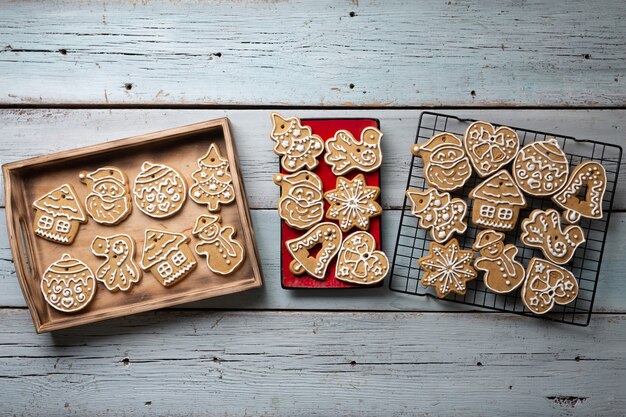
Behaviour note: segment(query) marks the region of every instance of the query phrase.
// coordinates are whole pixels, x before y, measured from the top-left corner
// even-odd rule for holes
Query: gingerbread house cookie
[[[184,179],[180,173],[171,167],[161,164],[156,163],[144,162],[140,171],[135,180],[133,193],[135,203],[142,212],[151,217],[156,218],[165,218],[173,215],[181,209],[186,198],[186,184]]]
[[[479,121],[471,124],[467,129],[464,136],[464,145],[468,156],[472,164],[479,176],[485,177],[499,170],[513,160],[519,150],[519,139],[515,131],[507,127],[502,126],[496,129],[492,124],[483,121]]]
[[[63,254],[61,258],[50,265],[43,274],[40,286],[44,298],[48,304],[57,310],[66,313],[72,313],[84,309],[92,300],[96,291],[96,282],[92,270],[82,261],[74,258],[68,254]]]
[[[469,198],[473,200],[472,217],[472,222],[478,226],[483,228],[492,229],[503,231],[510,231],[515,227],[519,214],[519,209],[526,206],[526,201],[522,193],[507,170],[501,170],[481,183],[470,192]]]
[[[346,232],[355,227],[362,230],[369,230],[370,218],[381,215],[382,211],[382,207],[376,201],[380,192],[380,187],[368,186],[363,174],[358,174],[351,181],[344,177],[338,177],[336,183],[336,188],[325,193],[324,197],[330,205],[325,216],[329,219],[337,220],[342,231]]]
[[[274,152],[281,157],[281,165],[287,172],[294,172],[303,169],[313,170],[318,164],[318,156],[324,151],[324,142],[320,136],[312,134],[311,128],[307,126],[302,126],[300,121],[297,117],[285,118],[277,113],[271,113],[272,125],[272,132],[270,136],[275,143]]]
[[[570,223],[575,223],[580,220],[581,216],[592,219],[600,219],[603,217],[602,204],[607,182],[606,173],[604,168],[600,163],[593,161],[585,161],[575,167],[569,178],[564,188],[551,199],[560,207],[565,210],[564,219]],[[585,194],[582,200],[579,194],[586,188]]]
[[[44,239],[57,243],[68,245],[72,244],[79,230],[81,223],[86,223],[87,221],[83,208],[72,186],[68,184],[64,184],[59,187],[49,192],[35,201],[33,205],[36,213],[34,219],[33,228],[35,235]]]
[[[322,220],[324,214],[324,210],[322,181],[317,175],[310,171],[305,170],[291,174],[275,174],[273,178],[274,184],[281,186],[281,195],[278,201],[278,211],[279,215],[290,227],[301,230],[307,229]]]
[[[96,236],[92,242],[91,247],[92,253],[96,256],[106,258],[106,261],[96,269],[96,279],[104,284],[109,291],[127,291],[142,278],[142,271],[135,263],[135,245],[133,240],[128,234],[117,234],[108,237]]]
[[[521,189],[530,195],[539,196],[546,196],[551,195],[558,191],[564,186],[568,176],[569,168],[567,157],[560,147],[557,140],[553,137],[545,141],[541,141],[533,142],[525,146],[520,150],[513,163],[513,172],[516,182]]]
[[[483,280],[487,288],[496,293],[508,293],[513,291],[519,287],[524,282],[525,272],[522,264],[515,260],[518,250],[516,246],[512,244],[504,244],[505,237],[504,233],[492,230],[484,230],[479,232],[473,245],[472,249],[479,252],[480,256],[475,260],[474,265],[476,269],[484,272]]]
[[[442,243],[446,241],[455,233],[461,234],[465,232],[467,225],[465,218],[467,211],[467,204],[462,199],[456,198],[451,198],[451,194],[444,192],[440,192],[433,188],[430,188],[424,191],[410,189],[405,192],[412,205],[411,213],[418,218],[420,227],[429,229],[431,238],[437,242]]]
[[[453,134],[447,133],[442,133],[434,136],[424,144],[416,144],[412,146],[412,154],[422,158],[424,162],[423,175],[428,185],[443,191],[450,191],[458,189],[462,187],[471,175],[472,169],[461,140]]]
[[[190,188],[189,195],[192,200],[199,204],[206,204],[209,211],[218,211],[222,205],[234,202],[235,196],[228,160],[221,155],[216,144],[212,143],[204,156],[198,160],[198,165],[199,169],[193,172],[192,177],[195,183]]]
[[[149,270],[156,279],[163,285],[167,287],[173,285],[183,279],[192,271],[196,268],[197,263],[192,251],[188,245],[189,238],[182,234],[171,232],[151,229],[147,229],[145,232],[143,255],[141,262],[142,269]]]
[[[376,243],[374,237],[367,232],[362,231],[358,231],[348,236],[343,242],[340,249],[335,270],[335,275],[338,280],[356,284],[369,285],[375,284],[384,279],[389,270],[389,262],[387,257],[384,252],[376,250]]]
[[[333,138],[327,140],[325,144],[326,153],[324,157],[325,162],[331,167],[332,171],[335,175],[343,175],[352,170],[358,170],[364,172],[371,172],[379,168],[382,162],[382,152],[380,143],[383,133],[379,130],[373,127],[367,127],[362,131],[360,140],[355,139],[353,135],[348,131],[344,130],[340,130],[336,132]]]
[[[326,271],[330,263],[339,251],[343,235],[340,228],[336,224],[328,222],[318,224],[301,236],[297,238],[289,240],[285,243],[287,248],[293,259],[290,264],[290,272],[295,275],[300,275],[307,274],[314,278],[321,280],[325,279]],[[311,254],[318,245],[320,248],[315,255]]]
[[[478,275],[472,264],[473,262],[473,252],[470,250],[461,250],[458,242],[455,238],[444,245],[441,245],[435,242],[430,242],[430,252],[428,256],[423,257],[418,260],[419,265],[424,271],[421,280],[422,285],[435,288],[436,293],[439,298],[443,298],[452,292],[462,295],[466,294],[467,286],[467,282],[475,279]]]
[[[112,167],[104,167],[91,172],[83,171],[79,174],[79,178],[82,183],[91,187],[90,191],[85,200],[85,206],[88,213],[96,222],[105,225],[114,225],[118,224],[128,217],[132,211],[132,204],[129,183],[127,176],[119,169]]]
[[[195,246],[196,253],[207,256],[207,264],[210,270],[217,274],[224,275],[229,274],[239,267],[244,259],[245,253],[244,248],[238,240],[234,238],[235,232],[235,228],[229,225],[222,227],[220,215],[201,215],[197,218],[192,234],[202,241]]]
[[[571,272],[566,269],[547,260],[532,257],[526,271],[526,278],[521,294],[524,305],[535,314],[544,314],[548,312],[553,308],[555,304],[564,305],[573,302],[578,294],[579,288],[577,280]]]

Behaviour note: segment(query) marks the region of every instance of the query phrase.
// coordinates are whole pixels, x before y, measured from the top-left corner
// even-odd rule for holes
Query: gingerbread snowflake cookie
[[[142,212],[151,217],[158,218],[165,218],[173,215],[181,209],[185,200],[187,187],[183,176],[173,168],[162,164],[148,162],[144,162],[140,171],[135,180],[133,192],[135,203]]]
[[[240,266],[244,259],[245,255],[244,247],[238,240],[234,238],[235,232],[235,228],[229,225],[222,227],[220,215],[202,215],[197,218],[192,234],[202,241],[195,246],[196,254],[207,256],[207,265],[212,272],[222,275],[228,275]]]
[[[370,285],[375,284],[384,279],[389,270],[389,262],[387,256],[381,251],[376,250],[376,243],[374,237],[369,233],[362,231],[357,231],[346,238],[343,242],[340,249],[336,265],[335,274],[336,278],[342,281],[357,284]]]
[[[458,189],[464,185],[471,175],[472,169],[461,140],[453,134],[447,133],[442,133],[432,137],[429,141],[424,144],[414,144],[411,150],[414,155],[422,158],[424,162],[423,174],[426,181],[430,186],[443,191],[450,191]]]
[[[143,255],[141,262],[142,269],[149,270],[156,279],[164,286],[169,287],[180,281],[196,268],[197,263],[192,251],[188,246],[189,238],[184,234],[152,229],[147,229],[145,232]]]
[[[593,161],[585,161],[575,167],[569,178],[564,188],[551,199],[560,207],[565,210],[564,219],[570,223],[575,223],[579,221],[581,217],[593,219],[600,219],[603,217],[602,204],[607,183],[606,172],[604,168],[600,163]],[[586,188],[585,194],[582,200],[579,194]]]
[[[322,182],[318,176],[312,172],[306,170],[291,174],[275,174],[273,178],[274,184],[281,186],[281,195],[278,201],[278,211],[279,215],[290,227],[301,230],[307,229],[322,220],[324,214],[324,210]]]
[[[84,184],[90,186],[90,191],[85,200],[85,206],[88,213],[97,223],[110,226],[119,224],[131,214],[132,210],[132,203],[128,178],[125,173],[118,169],[113,167],[103,167],[92,172],[84,171],[80,172],[79,177],[80,181]]]
[[[579,288],[577,280],[571,272],[566,269],[547,260],[536,258],[532,258],[527,268],[525,284],[522,288],[522,301],[526,307],[536,314],[544,314],[548,312],[553,308],[555,304],[564,305],[573,302],[578,294]]]
[[[344,177],[338,177],[336,183],[336,188],[325,193],[324,197],[330,206],[326,214],[327,219],[337,220],[342,231],[346,232],[355,227],[362,230],[369,230],[370,218],[381,215],[382,211],[382,207],[376,201],[380,192],[380,187],[368,186],[363,174],[358,174],[351,181]]]
[[[212,143],[204,156],[198,160],[198,170],[194,171],[192,175],[194,182],[189,191],[189,195],[192,200],[199,204],[206,204],[209,211],[218,211],[221,205],[230,203],[235,200],[235,195],[230,172],[228,160],[221,155],[216,144]]]
[[[382,152],[380,143],[383,133],[379,130],[373,127],[367,127],[362,131],[360,140],[355,139],[353,135],[348,131],[344,130],[340,130],[336,132],[333,138],[327,140],[325,144],[326,153],[324,157],[325,162],[331,167],[332,171],[335,175],[343,175],[348,172],[355,169],[363,172],[371,172],[379,168],[382,162]]]
[[[277,113],[271,113],[272,125],[272,131],[270,135],[271,139],[275,142],[274,152],[281,157],[281,165],[287,172],[294,172],[303,169],[314,169],[318,164],[318,156],[324,151],[324,142],[320,136],[312,134],[311,128],[307,126],[302,126],[300,121],[297,117],[285,118]]]
[[[464,145],[468,156],[472,164],[479,176],[485,177],[499,170],[514,159],[519,149],[519,139],[515,131],[507,127],[503,127],[496,128],[489,123],[483,121],[479,121],[471,124],[467,129],[464,136]]]
[[[287,248],[293,259],[290,264],[290,272],[295,275],[300,275],[307,274],[317,279],[321,280],[325,279],[326,271],[330,263],[339,251],[343,236],[341,230],[336,224],[328,222],[318,224],[301,236],[297,238],[289,240],[285,243]],[[311,255],[313,251],[318,245],[320,248],[315,255]]]
[[[442,243],[446,241],[455,233],[461,234],[465,232],[467,225],[465,218],[467,211],[467,204],[462,200],[458,198],[451,198],[451,194],[444,192],[440,192],[433,188],[423,191],[408,189],[406,194],[411,203],[412,208],[410,212],[418,218],[420,227],[429,229],[431,238],[437,242]]]
[[[133,240],[128,234],[117,234],[108,237],[96,236],[92,242],[91,247],[92,252],[95,256],[107,258],[106,260],[96,271],[96,279],[104,284],[109,291],[127,291],[142,278],[142,271],[135,263],[135,245]]]
[[[564,186],[568,176],[569,168],[567,157],[560,147],[555,137],[544,141],[533,142],[525,146],[520,150],[513,163],[513,172],[516,182],[521,189],[530,195],[539,196],[546,196],[551,195],[558,191]]]
[[[524,196],[507,170],[501,170],[481,183],[470,192],[469,198],[474,200],[472,211],[472,222],[482,228],[493,229],[506,232],[511,230],[515,227],[519,214],[520,208],[525,207],[527,204]]]
[[[63,254],[61,258],[50,265],[43,274],[40,286],[44,298],[48,304],[57,310],[66,313],[72,313],[84,309],[92,300],[96,291],[96,282],[92,270],[82,261],[74,258],[68,254]]]
[[[441,245],[435,242],[430,242],[430,254],[418,260],[419,265],[424,271],[421,280],[422,285],[435,288],[436,293],[439,298],[443,298],[452,292],[462,295],[464,295],[467,289],[467,282],[473,280],[477,277],[477,272],[472,265],[473,259],[473,252],[470,250],[461,250],[458,242],[455,238],[444,245]]]
[[[32,203],[36,213],[33,222],[33,228],[35,235],[44,239],[57,243],[68,245],[72,244],[79,230],[81,224],[88,222],[82,206],[76,195],[74,188],[68,184],[64,184],[59,187],[54,189]]]
[[[472,249],[479,252],[480,256],[475,260],[474,265],[476,269],[484,272],[484,283],[487,288],[496,293],[508,293],[513,291],[519,287],[524,282],[525,272],[522,264],[515,260],[518,250],[516,246],[512,244],[504,244],[505,235],[501,232],[490,230],[484,230],[479,232],[473,245]]]

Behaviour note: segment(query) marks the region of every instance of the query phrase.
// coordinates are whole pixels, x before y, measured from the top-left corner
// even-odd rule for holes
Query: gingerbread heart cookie
[[[57,243],[68,245],[72,244],[79,230],[81,223],[87,223],[87,218],[72,186],[68,184],[64,184],[59,187],[49,192],[35,201],[32,205],[36,212],[33,222],[33,228],[35,235],[44,239]]]
[[[342,231],[346,232],[355,227],[364,230],[368,230],[370,223],[370,218],[381,215],[382,211],[382,207],[376,202],[381,188],[367,185],[363,174],[358,174],[351,181],[344,177],[338,177],[336,183],[336,188],[325,193],[324,197],[330,205],[326,215],[328,219],[337,220]]]
[[[458,189],[462,187],[471,175],[472,169],[461,140],[453,134],[447,133],[442,133],[432,137],[429,141],[424,144],[417,144],[413,145],[412,150],[413,155],[423,158],[424,163],[423,174],[426,181],[430,186],[443,191],[450,191]]]
[[[516,246],[512,244],[504,244],[505,234],[501,232],[490,230],[484,230],[479,232],[473,245],[472,249],[479,252],[480,256],[475,260],[474,265],[476,269],[484,272],[484,283],[487,288],[496,293],[508,293],[514,291],[524,282],[525,272],[522,264],[515,260],[518,250]]]
[[[48,304],[57,310],[66,313],[72,313],[84,309],[92,300],[96,291],[96,281],[92,271],[83,261],[73,258],[68,254],[63,254],[61,258],[50,265],[43,274],[40,286],[44,298]]]
[[[462,295],[464,295],[467,289],[467,282],[477,278],[477,272],[472,265],[473,259],[473,252],[470,250],[461,250],[458,242],[455,238],[444,245],[441,245],[435,242],[430,242],[430,254],[417,260],[424,273],[421,278],[422,285],[434,287],[438,297],[443,298],[452,292]]]
[[[420,227],[429,229],[431,238],[437,242],[442,243],[446,241],[455,233],[461,234],[465,232],[467,225],[465,218],[467,210],[467,204],[462,200],[458,198],[451,198],[451,194],[444,192],[440,192],[433,188],[423,191],[408,189],[406,194],[410,201],[412,206],[411,213],[418,218]]]
[[[189,195],[192,200],[199,204],[206,204],[209,211],[218,211],[222,205],[234,202],[235,196],[228,160],[221,155],[218,148],[215,143],[212,143],[207,152],[202,158],[198,159],[198,169],[191,174],[195,184],[190,187]]]
[[[335,274],[336,278],[342,281],[351,283],[369,285],[377,283],[384,279],[388,272],[389,268],[389,262],[387,256],[381,251],[375,250],[376,244],[374,237],[369,233],[362,231],[357,231],[346,238],[343,242],[340,249],[336,265]]]
[[[513,172],[516,182],[521,189],[530,195],[539,196],[546,196],[554,194],[564,186],[568,176],[569,168],[567,157],[554,137],[544,141],[533,142],[525,146],[520,150],[513,163]]]
[[[592,219],[600,219],[603,217],[602,204],[607,182],[606,173],[604,168],[600,163],[593,161],[585,161],[575,167],[569,178],[568,182],[562,190],[551,198],[560,207],[565,210],[564,219],[570,223],[575,223],[580,220],[580,216]],[[587,188],[583,200],[579,195],[584,188]]]
[[[480,227],[485,228],[503,231],[510,231],[515,227],[519,213],[520,208],[526,207],[526,200],[511,176],[506,170],[501,170],[481,183],[470,192],[469,198],[474,200],[472,211],[472,222]]]
[[[91,191],[85,200],[85,206],[88,213],[96,222],[105,225],[117,225],[129,216],[132,210],[132,204],[128,179],[125,173],[118,169],[113,167],[102,167],[93,172],[83,171],[79,174],[79,178],[82,183],[91,187]]]
[[[536,314],[544,314],[548,312],[553,308],[555,304],[564,305],[574,301],[578,294],[579,287],[576,279],[572,273],[566,269],[547,260],[536,258],[532,258],[527,268],[525,284],[522,288],[522,301],[526,307]]]
[[[275,142],[274,152],[281,157],[281,165],[287,172],[294,172],[303,169],[314,169],[318,164],[317,157],[324,151],[324,141],[317,135],[312,134],[311,128],[307,126],[302,126],[300,121],[297,117],[285,118],[277,113],[271,113],[272,125],[272,131],[270,135],[271,139]]]
[[[479,121],[471,124],[467,129],[464,136],[464,145],[468,156],[472,164],[479,176],[485,177],[497,171],[514,159],[519,149],[519,139],[515,131],[507,127],[502,126],[496,129],[489,123],[483,121]]]
[[[238,268],[244,260],[245,254],[244,248],[238,240],[234,238],[235,233],[235,228],[229,225],[222,227],[220,215],[200,215],[197,219],[192,233],[203,242],[196,244],[195,251],[200,255],[205,255],[207,258],[207,265],[212,272],[222,275],[229,274]]]
[[[135,245],[133,240],[128,234],[117,234],[108,237],[96,236],[92,242],[91,247],[92,253],[96,256],[106,258],[106,261],[96,270],[96,279],[104,284],[109,291],[126,291],[130,289],[132,285],[138,282],[142,276],[142,272],[134,262],[135,252]]]
[[[383,135],[381,131],[373,127],[367,127],[362,131],[360,140],[356,140],[350,132],[345,130],[340,130],[336,132],[333,138],[327,140],[325,144],[326,153],[324,157],[325,162],[331,167],[332,171],[335,175],[343,175],[348,172],[355,169],[364,172],[371,172],[379,168],[382,162],[382,151],[380,145],[380,141]]]
[[[279,215],[290,227],[301,230],[307,229],[319,222],[323,218],[324,212],[322,182],[320,178],[312,172],[306,170],[291,174],[275,174],[273,178],[274,184],[281,186],[281,195],[278,202],[278,211]]]
[[[149,270],[156,279],[164,286],[169,287],[180,281],[196,268],[197,263],[192,251],[188,246],[189,238],[183,234],[152,229],[147,229],[145,232],[143,255],[141,262],[142,269]]]
[[[156,218],[165,218],[173,215],[181,209],[186,198],[186,184],[182,175],[173,168],[165,165],[156,163],[144,162],[140,171],[135,180],[133,192],[135,203],[142,212],[151,217]]]
[[[301,275],[306,273],[315,278],[321,280],[325,279],[326,270],[331,261],[339,251],[343,235],[340,228],[336,224],[328,222],[318,224],[301,236],[287,241],[286,246],[290,254],[294,258],[290,264],[290,270],[293,275]],[[312,257],[311,253],[318,244],[320,248],[316,255]]]

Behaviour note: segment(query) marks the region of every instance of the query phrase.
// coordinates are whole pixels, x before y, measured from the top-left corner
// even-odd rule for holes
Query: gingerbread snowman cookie
[[[480,256],[475,260],[474,265],[476,269],[484,272],[484,283],[487,288],[496,293],[508,293],[513,291],[519,287],[524,282],[525,272],[522,264],[515,260],[518,250],[516,246],[512,244],[504,244],[505,235],[501,232],[490,230],[484,230],[479,232],[473,245],[472,249],[479,252]]]
[[[336,183],[336,188],[325,193],[324,197],[330,206],[326,214],[327,219],[337,220],[342,231],[346,232],[355,227],[361,230],[369,230],[370,218],[381,215],[382,211],[382,207],[378,204],[377,199],[381,188],[373,186],[367,186],[364,174],[358,174],[351,181],[344,177],[338,177]]]
[[[555,304],[563,305],[568,304],[575,300],[578,294],[579,288],[577,280],[571,272],[564,268],[547,260],[532,257],[526,271],[526,278],[521,294],[524,305],[535,314],[544,314],[548,312],[553,308]]]
[[[379,130],[373,127],[367,127],[362,131],[360,140],[356,140],[350,132],[345,130],[340,130],[335,133],[334,137],[327,140],[325,144],[326,153],[324,157],[325,162],[331,167],[332,171],[335,175],[343,175],[352,170],[358,170],[364,172],[371,172],[379,168],[382,162],[382,152],[380,143],[383,133]]]
[[[567,157],[554,137],[544,141],[539,141],[533,142],[525,146],[520,150],[513,163],[513,172],[517,185],[525,192],[530,195],[537,196],[546,196],[554,194],[564,186],[568,176],[569,168]]]
[[[479,176],[485,177],[499,170],[513,160],[519,151],[519,139],[516,132],[510,128],[504,126],[496,128],[489,123],[483,121],[479,121],[471,124],[467,129],[464,136],[464,146],[468,156],[472,164]]]
[[[142,278],[142,270],[136,265],[134,260],[135,254],[135,245],[133,240],[128,234],[117,234],[108,237],[96,236],[92,242],[91,247],[92,252],[95,256],[107,258],[106,260],[96,271],[96,279],[104,284],[109,291],[127,291]]]
[[[451,194],[444,192],[440,192],[433,188],[430,188],[424,191],[410,189],[405,192],[412,205],[411,213],[418,218],[420,227],[429,229],[431,238],[437,242],[442,243],[446,241],[455,233],[461,234],[465,232],[467,225],[465,218],[467,210],[467,204],[462,199],[456,198],[451,198]]]
[[[324,142],[320,136],[312,134],[311,128],[307,126],[302,126],[300,121],[297,117],[285,118],[277,113],[271,113],[272,125],[272,132],[270,136],[275,143],[274,152],[281,157],[281,165],[287,172],[294,172],[303,169],[313,170],[319,162],[317,158],[324,151]]]
[[[119,224],[131,214],[132,208],[132,203],[128,178],[125,173],[118,169],[113,167],[103,167],[92,172],[84,171],[80,172],[79,178],[82,183],[91,187],[90,191],[85,200],[85,206],[88,213],[94,220],[100,224],[111,226]]]
[[[221,275],[225,275],[229,274],[239,267],[243,261],[245,256],[244,248],[240,242],[234,238],[235,230],[231,225],[222,226],[221,221],[221,217],[218,215],[206,214],[208,215],[200,215],[196,220],[192,234],[202,241],[195,246],[196,254],[207,256],[207,266],[213,272]]]
[[[142,212],[147,215],[154,218],[165,218],[173,215],[181,209],[184,203],[186,196],[186,184],[184,179],[180,173],[173,168],[162,164],[148,162],[144,162],[140,171],[135,180],[133,192],[135,203]]]
[[[45,271],[42,277],[40,287],[45,300],[50,306],[59,311],[66,313],[73,313],[81,310],[87,306],[92,300],[96,291],[96,282],[92,270],[82,261],[74,258],[68,254],[63,254],[61,258],[50,265]]]
[[[473,252],[470,250],[461,250],[458,242],[455,238],[444,245],[441,245],[436,242],[430,242],[430,252],[428,256],[423,257],[418,260],[419,265],[424,271],[421,280],[422,285],[435,288],[436,293],[439,298],[443,298],[452,292],[462,295],[466,294],[467,286],[467,282],[476,279],[477,273],[473,266]]]
[[[44,239],[57,243],[68,245],[72,244],[79,230],[81,224],[88,223],[82,205],[76,195],[74,188],[68,184],[64,184],[59,187],[49,192],[32,203],[36,213],[33,223],[33,228],[35,235]]]
[[[324,213],[322,182],[320,178],[312,172],[306,170],[291,174],[275,174],[273,178],[274,184],[281,186],[281,195],[278,201],[278,211],[279,215],[290,227],[301,230],[305,230],[322,220]]]
[[[228,204],[234,201],[235,195],[230,172],[228,160],[221,155],[216,144],[212,143],[204,156],[198,160],[198,169],[191,174],[195,184],[190,187],[189,195],[192,200],[199,204],[206,204],[209,211],[218,211],[221,205]]]
[[[564,219],[569,223],[575,223],[579,221],[581,217],[593,219],[600,219],[603,217],[602,204],[607,183],[606,172],[604,168],[600,163],[593,161],[585,161],[575,167],[569,178],[568,182],[562,190],[551,198],[560,207],[565,210],[564,215]],[[586,188],[585,196],[581,199],[579,195],[584,188]]]
[[[472,211],[472,222],[479,227],[507,232],[514,229],[519,215],[520,208],[526,207],[527,204],[524,196],[507,170],[501,170],[481,183],[470,192],[469,198],[474,200]]]
[[[300,275],[307,274],[314,278],[321,280],[325,279],[326,271],[331,261],[339,252],[343,236],[341,230],[336,224],[328,222],[324,222],[318,224],[301,236],[297,238],[289,240],[285,243],[287,248],[293,259],[290,264],[290,272],[295,275]],[[318,244],[320,248],[316,255],[310,254]]]
[[[337,279],[342,281],[356,284],[369,285],[375,284],[384,279],[389,270],[389,262],[387,256],[381,251],[376,250],[376,243],[374,237],[367,232],[361,231],[357,231],[348,236],[343,242],[339,252],[335,270],[335,275]]]
[[[149,271],[163,286],[168,287],[173,285],[188,276],[196,267],[197,263],[192,251],[188,246],[189,238],[184,234],[153,229],[147,229],[145,233],[143,254],[141,262],[142,269]]]
[[[417,144],[413,145],[412,150],[413,155],[422,158],[424,163],[423,174],[426,181],[430,186],[443,191],[452,191],[462,187],[471,175],[472,169],[461,140],[453,134],[447,133],[442,133],[434,136],[424,144]]]

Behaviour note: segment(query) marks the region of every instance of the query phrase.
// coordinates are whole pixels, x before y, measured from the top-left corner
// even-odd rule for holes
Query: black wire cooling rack
[[[526,129],[510,127],[516,131],[520,139],[520,147],[531,142],[555,138],[568,157],[571,169],[584,160],[593,160],[601,163],[607,172],[607,186],[603,201],[603,218],[595,220],[584,218],[578,223],[585,233],[586,240],[576,251],[571,261],[563,266],[573,272],[579,283],[579,293],[575,301],[563,306],[557,304],[548,314],[536,315],[526,308],[522,302],[520,294],[521,288],[509,294],[496,294],[486,289],[480,270],[478,278],[467,283],[466,295],[451,294],[444,300],[478,307],[551,320],[586,327],[590,321],[617,181],[622,153],[622,147]],[[405,194],[389,284],[391,290],[415,295],[432,297],[438,299],[432,287],[426,287],[421,284],[422,271],[418,264],[418,259],[428,255],[431,239],[427,230],[418,228],[418,219],[411,214],[411,205]],[[439,133],[448,132],[462,138],[467,127],[476,120],[458,118],[454,116],[430,112],[422,112],[420,119],[415,143],[424,142]],[[548,198],[525,195],[528,206],[520,211],[516,229],[506,234],[506,243],[515,244],[519,251],[516,259],[526,267],[532,257],[544,258],[541,251],[524,245],[519,238],[521,221],[528,216],[532,210],[552,208],[563,211]],[[454,235],[463,249],[470,250],[480,229],[471,223],[472,202],[468,197],[471,190],[483,180],[473,173],[462,189],[452,192],[453,197],[463,198],[468,204],[468,228],[464,235]],[[423,159],[413,156],[406,188],[425,190],[428,186],[423,177]]]

